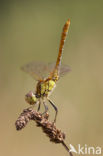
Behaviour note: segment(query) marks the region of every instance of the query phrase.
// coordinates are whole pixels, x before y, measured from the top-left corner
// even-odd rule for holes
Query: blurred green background
[[[41,129],[36,127],[34,122],[30,122],[22,131],[16,131],[15,122],[17,118],[24,108],[27,108],[28,106],[24,99],[24,95],[30,90],[35,89],[36,82],[31,77],[20,70],[21,66],[33,60],[48,62],[54,62],[57,56],[60,39],[62,28],[66,20],[70,17],[71,21],[70,29],[64,49],[63,60],[64,63],[70,65],[72,71],[58,82],[57,87],[51,96],[51,98],[55,103],[59,110],[57,121],[57,126],[66,133],[66,142],[69,146],[69,142],[77,148],[77,144],[92,146],[99,146],[103,147],[103,68],[102,70],[103,64],[103,0],[95,1],[97,0],[85,1],[81,0],[75,1],[66,0],[62,1],[53,0],[51,1],[47,0],[41,1],[12,1],[0,1],[0,101],[0,124],[0,153],[4,156],[19,156],[23,155],[27,156],[30,155],[32,156],[37,155],[48,156],[55,155],[64,156],[69,155],[60,144],[56,145],[50,142],[48,138],[42,133]],[[49,107],[52,120],[55,112],[48,103]]]

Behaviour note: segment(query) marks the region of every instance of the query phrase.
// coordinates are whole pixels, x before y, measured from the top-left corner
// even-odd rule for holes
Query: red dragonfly
[[[56,82],[60,79],[59,78],[65,74],[70,71],[70,70],[69,66],[65,65],[61,65],[61,61],[63,52],[64,44],[68,31],[70,24],[70,19],[68,19],[65,24],[63,28],[62,34],[61,37],[59,51],[57,59],[55,65],[54,63],[44,64],[46,63],[36,62],[32,62],[23,66],[22,69],[24,71],[30,74],[34,79],[38,81],[37,83],[35,92],[30,91],[30,92],[26,94],[25,99],[30,105],[38,104],[38,110],[39,112],[41,103],[43,103],[45,108],[45,114],[48,110],[48,108],[46,104],[46,100],[48,100],[51,105],[52,105],[56,112],[55,115],[54,122],[56,122],[56,119],[58,110],[56,106],[54,104],[50,99],[49,97],[53,90],[56,86]],[[49,73],[48,75],[46,74]]]

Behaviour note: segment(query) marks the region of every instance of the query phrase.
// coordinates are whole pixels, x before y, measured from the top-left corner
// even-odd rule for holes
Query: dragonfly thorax
[[[53,80],[46,79],[48,80],[40,81],[38,82],[37,86],[36,95],[37,97],[41,97],[48,96],[53,90],[56,86],[55,81]]]

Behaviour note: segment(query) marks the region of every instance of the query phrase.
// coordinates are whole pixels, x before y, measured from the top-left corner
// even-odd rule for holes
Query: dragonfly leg
[[[37,110],[38,112],[40,109],[41,104],[40,102]]]
[[[48,105],[47,107],[46,103],[44,99],[43,102],[45,110],[42,114],[42,115],[46,113],[47,113],[48,109]]]
[[[41,110],[40,109],[41,104],[41,100],[39,99],[38,107],[37,111]]]
[[[56,122],[56,121],[58,110],[57,108],[52,101],[48,98],[48,100],[55,110],[56,111],[54,121],[55,124]]]

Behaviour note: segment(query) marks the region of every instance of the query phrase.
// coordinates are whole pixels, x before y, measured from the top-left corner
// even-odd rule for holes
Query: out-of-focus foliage
[[[50,143],[49,141],[39,128],[35,127],[35,124],[31,122],[25,129],[19,132],[16,131],[14,123],[21,111],[28,106],[24,99],[24,95],[30,90],[35,89],[36,82],[32,78],[21,71],[20,68],[24,64],[34,60],[48,62],[55,62],[57,56],[59,44],[62,28],[66,20],[70,17],[71,23],[64,49],[63,62],[71,66],[72,71],[58,82],[57,87],[51,96],[51,98],[55,103],[59,110],[57,121],[58,127],[65,131],[67,139],[65,142],[73,144],[76,148],[77,144],[92,146],[102,146],[103,140],[103,82],[103,30],[103,0],[95,1],[97,0],[85,1],[81,0],[75,1],[66,0],[62,1],[46,1],[48,0],[40,1],[14,1],[4,1],[0,2],[0,101],[0,124],[0,153],[4,156],[15,156],[22,155],[29,156],[40,155],[44,156],[51,155],[57,155],[62,156],[67,155],[66,151],[61,146]],[[51,119],[52,120],[54,115],[54,111],[48,103],[50,109]]]

